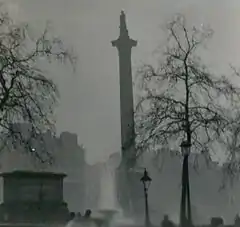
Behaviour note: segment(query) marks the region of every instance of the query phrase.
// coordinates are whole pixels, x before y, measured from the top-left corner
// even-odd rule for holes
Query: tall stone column
[[[120,100],[121,122],[121,163],[119,168],[116,173],[116,175],[119,203],[129,214],[131,205],[131,183],[129,177],[129,170],[135,163],[135,142],[134,119],[133,89],[132,76],[131,55],[132,47],[136,47],[137,41],[130,38],[127,30],[125,13],[122,10],[120,17],[120,34],[117,40],[112,41],[112,46],[116,47],[118,51],[119,61],[119,71],[120,93]]]

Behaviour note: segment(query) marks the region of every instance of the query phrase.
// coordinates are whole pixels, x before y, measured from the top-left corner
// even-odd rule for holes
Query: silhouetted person
[[[235,217],[234,224],[235,227],[240,227],[240,218],[238,213]]]
[[[164,218],[162,222],[161,223],[161,227],[174,227],[174,223],[170,220],[169,221],[169,216],[168,215],[164,215]]]
[[[213,227],[217,227],[225,225],[224,224],[223,218],[219,217],[212,217],[211,220],[211,226]]]
[[[72,227],[74,224],[76,216],[74,212],[70,212],[70,217],[68,222],[66,226],[67,227]]]
[[[76,216],[74,212],[70,212],[70,220],[73,220],[75,217]]]
[[[78,220],[82,218],[82,216],[80,212],[77,212],[76,216],[76,220],[77,218]]]
[[[85,218],[89,218],[91,215],[92,211],[89,209],[88,208],[85,212],[84,216]]]

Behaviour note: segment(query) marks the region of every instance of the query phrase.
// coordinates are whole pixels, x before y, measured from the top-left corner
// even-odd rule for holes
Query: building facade
[[[31,144],[33,152],[26,152],[25,148],[21,144],[15,142],[14,146],[0,154],[0,160],[1,172],[7,172],[17,170],[47,171],[58,173],[64,173],[68,176],[64,180],[63,194],[65,200],[68,204],[70,211],[74,211],[76,212],[85,210],[85,170],[86,166],[85,159],[85,151],[83,147],[78,144],[77,135],[69,132],[62,132],[59,137],[53,135],[49,132],[39,135],[40,138],[34,138],[31,140]],[[50,154],[52,158],[52,163],[43,163],[35,156],[34,151],[43,154]],[[26,134],[28,125],[16,125],[21,129],[26,129],[22,131]]]

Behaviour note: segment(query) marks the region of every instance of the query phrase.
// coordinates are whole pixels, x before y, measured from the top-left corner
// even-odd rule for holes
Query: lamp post
[[[146,168],[145,168],[143,177],[139,180],[143,183],[144,189],[145,205],[145,227],[149,227],[151,226],[150,217],[149,219],[149,214],[148,197],[148,190],[150,186],[152,180],[149,176],[147,171]]]
[[[180,146],[181,146],[181,150],[184,160],[183,158],[182,173],[182,191],[181,196],[180,215],[180,226],[183,227],[189,227],[192,225],[191,208],[190,194],[189,179],[188,160],[189,154],[190,156],[191,144],[187,141],[183,141]]]

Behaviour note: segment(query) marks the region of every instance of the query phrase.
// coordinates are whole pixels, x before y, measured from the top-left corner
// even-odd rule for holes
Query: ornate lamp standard
[[[151,226],[150,217],[149,219],[149,214],[148,197],[148,190],[150,186],[152,180],[149,176],[147,171],[146,168],[145,168],[143,177],[139,180],[143,183],[144,189],[145,205],[145,227],[149,227]]]
[[[180,216],[180,226],[183,227],[188,227],[192,226],[191,207],[190,195],[189,180],[188,160],[189,154],[190,156],[191,144],[187,141],[183,141],[180,146],[183,157],[184,158],[182,168],[182,190],[181,197]]]

